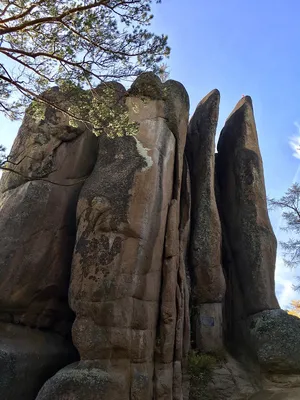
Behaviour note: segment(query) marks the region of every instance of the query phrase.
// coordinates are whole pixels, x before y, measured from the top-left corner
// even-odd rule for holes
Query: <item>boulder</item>
[[[39,390],[46,380],[48,379],[61,368],[77,359],[77,354],[73,346],[68,341],[57,334],[48,332],[43,332],[39,330],[13,324],[0,323],[0,395],[1,399],[10,400],[34,400]]]
[[[81,361],[77,363],[73,363],[62,369],[46,382],[38,394],[36,400],[54,399],[73,400],[87,399],[100,400],[104,399],[117,400],[122,400],[128,398],[126,392],[128,389],[128,383],[130,379],[129,372],[129,363],[115,363],[113,360],[105,363],[93,360],[94,361]],[[126,370],[128,373],[124,374]]]
[[[300,319],[285,312],[285,311],[278,309],[273,310],[266,310],[256,314],[248,318],[249,342],[258,359],[259,365],[266,371],[274,373],[300,373]]]

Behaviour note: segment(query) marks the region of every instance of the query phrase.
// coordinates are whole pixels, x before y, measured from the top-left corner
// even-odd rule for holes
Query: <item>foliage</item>
[[[166,35],[159,36],[149,32],[147,28],[153,17],[151,13],[152,0],[59,0],[55,2],[51,0],[1,0],[0,5],[0,110],[12,119],[20,117],[24,109],[33,99],[57,106],[56,101],[50,102],[42,93],[56,84],[76,99],[74,88],[92,88],[103,82],[126,79],[137,75],[143,70],[153,70],[158,73],[160,69],[159,65],[163,58],[169,54]],[[70,116],[76,119],[76,114]],[[71,110],[62,110],[67,113]]]
[[[129,114],[123,98],[117,100],[117,91],[113,86],[106,85],[102,88],[101,95],[94,95],[92,91],[89,92],[90,98],[88,102],[90,105],[87,118],[90,122],[93,128],[94,133],[98,136],[105,131],[108,137],[125,136],[131,136],[136,134],[138,129],[136,124],[129,121]],[[84,114],[82,114],[83,107],[78,106],[78,102],[69,109],[76,115],[80,115],[82,118],[86,118]]]
[[[165,63],[160,66],[160,70],[158,71],[158,75],[161,80],[163,83],[166,82],[169,77],[170,74],[168,66],[166,63]]]
[[[282,217],[285,223],[285,225],[282,229],[287,232],[290,232],[294,236],[285,242],[280,242],[283,250],[285,264],[290,267],[295,267],[300,265],[300,186],[297,182],[288,189],[284,196],[277,200],[275,199],[269,199],[270,208],[278,208],[282,210]],[[300,289],[300,285],[296,285],[294,289],[298,290]]]
[[[41,107],[40,103],[34,101],[27,109],[25,123],[31,122],[31,129],[37,130],[45,128],[54,135],[66,128],[66,132],[72,132],[76,134],[81,134],[85,129],[89,129],[93,131],[95,135],[99,135],[105,131],[107,137],[112,138],[119,136],[133,136],[137,134],[138,130],[138,123],[130,121],[128,109],[126,105],[126,91],[120,84],[113,83],[109,84],[104,84],[92,91],[79,90],[77,94],[77,104],[72,103],[62,95],[58,89],[52,89],[47,94],[49,99],[55,96],[58,106],[63,102],[67,106],[69,112],[79,116],[79,118],[70,119],[70,114],[66,115],[48,105]],[[5,157],[4,148],[0,146],[0,169],[20,174],[19,168],[15,168],[20,162],[17,163],[12,156]],[[89,124],[83,123],[83,120],[89,119]],[[40,179],[42,176],[35,176],[34,179]],[[93,94],[97,91],[97,97]],[[69,129],[66,125],[73,127]],[[33,178],[26,177],[30,180]]]
[[[189,354],[188,365],[188,369],[190,380],[190,400],[203,399],[210,400],[208,391],[207,390],[207,386],[209,382],[212,378],[213,371],[214,369],[220,361],[216,355],[202,353],[196,350],[191,350]]]
[[[31,103],[30,112],[38,124],[44,118],[46,107],[53,107],[69,116],[69,124],[76,128],[81,122],[92,128],[97,135],[105,130],[109,137],[136,134],[137,125],[129,123],[128,113],[124,104],[119,107],[112,107],[112,99],[116,96],[108,83],[106,90],[101,89],[101,95],[105,90],[105,96],[99,96],[97,88],[100,83],[130,79],[145,70],[151,70],[166,78],[166,64],[160,65],[164,57],[168,55],[170,50],[167,44],[167,35],[158,36],[148,31],[153,16],[150,11],[154,0],[59,0],[55,2],[48,0],[1,0],[0,8],[0,111],[13,120],[21,117],[25,108]],[[57,85],[68,101],[58,102],[55,96],[48,96],[49,89]],[[0,168],[3,168],[5,160],[3,149],[1,148]]]
[[[300,300],[293,300],[291,303],[291,309],[288,310],[288,314],[295,316],[299,318],[300,318]]]
[[[1,166],[5,161],[5,150],[6,150],[4,146],[0,145],[0,168]]]

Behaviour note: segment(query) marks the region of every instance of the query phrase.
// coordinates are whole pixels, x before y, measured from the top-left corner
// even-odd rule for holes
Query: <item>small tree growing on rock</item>
[[[278,208],[282,210],[282,217],[286,225],[281,229],[294,235],[286,242],[282,241],[280,243],[283,250],[285,264],[290,267],[296,267],[300,265],[300,183],[295,183],[290,187],[284,195],[279,199],[269,199],[270,208]],[[300,290],[300,283],[294,286],[295,290]]]

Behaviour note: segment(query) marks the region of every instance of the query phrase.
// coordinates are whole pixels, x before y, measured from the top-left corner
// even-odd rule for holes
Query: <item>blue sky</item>
[[[300,0],[163,0],[162,4],[154,6],[154,19],[153,28],[158,33],[165,33],[169,35],[169,41],[172,51],[168,62],[172,79],[178,80],[184,84],[190,96],[192,113],[199,100],[216,87],[221,91],[220,120],[219,129],[243,93],[251,96],[253,100],[260,145],[264,164],[266,184],[268,195],[272,197],[280,197],[295,179],[300,180],[300,172],[295,176],[300,164],[300,153],[293,157],[293,150],[290,143],[291,137],[295,137],[294,141],[300,140],[300,128],[296,126],[300,121],[300,26],[299,22],[300,8]],[[291,286],[296,271],[289,271],[284,265],[279,251],[276,274],[277,292],[281,305],[286,308],[292,298],[299,298],[300,295],[292,291]],[[15,136],[19,124],[11,122],[0,116],[0,142],[9,148]],[[283,237],[278,227],[280,217],[279,213],[272,213],[271,219],[279,240]]]

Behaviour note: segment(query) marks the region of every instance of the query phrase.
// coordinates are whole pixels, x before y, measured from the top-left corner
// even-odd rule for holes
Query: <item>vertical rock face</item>
[[[221,133],[218,145],[218,159],[217,170],[220,189],[220,200],[224,223],[234,260],[237,275],[245,302],[246,311],[248,315],[264,310],[278,308],[279,306],[275,295],[274,274],[276,254],[276,240],[268,217],[262,161],[259,148],[251,98],[247,96],[240,101],[228,119]]]
[[[232,400],[248,396],[257,389],[256,375],[249,376],[253,360],[255,367],[276,374],[300,371],[300,340],[298,319],[279,309],[274,290],[274,274],[276,242],[268,217],[263,172],[251,100],[248,96],[240,101],[226,122],[218,144],[218,153],[215,158],[215,135],[218,118],[219,92],[215,89],[200,102],[188,126],[189,99],[184,87],[176,81],[161,82],[154,74],[141,74],[127,93],[122,85],[115,83],[98,87],[96,91],[111,108],[116,122],[104,118],[97,128],[104,133],[97,139],[85,126],[71,127],[67,116],[47,108],[41,121],[35,120],[32,106],[28,110],[12,150],[8,167],[16,172],[5,172],[0,183],[0,226],[5,235],[0,236],[0,398],[7,400],[189,400],[189,371],[191,375],[191,396]],[[219,361],[224,349],[232,340],[241,347],[242,359],[247,357],[246,350],[252,352],[245,370],[231,359]],[[47,94],[66,103],[57,88]],[[214,370],[207,374],[200,366],[209,368],[215,360]],[[189,356],[191,333],[195,349]],[[211,356],[200,352],[218,353],[216,360]],[[68,334],[73,320],[72,343]],[[210,382],[204,382],[210,374]]]
[[[80,354],[81,362],[75,366],[64,369],[46,384],[39,394],[38,399],[59,398],[76,398],[95,399],[95,393],[101,393],[101,399],[169,399],[182,398],[182,378],[183,338],[186,333],[187,317],[185,266],[180,259],[180,201],[183,152],[187,127],[188,109],[187,95],[183,87],[174,81],[163,85],[153,74],[144,74],[137,79],[130,90],[127,102],[130,120],[139,124],[136,136],[109,139],[105,134],[99,138],[99,152],[94,170],[82,188],[77,207],[77,236],[73,259],[69,300],[76,317],[73,327],[73,341]],[[186,242],[186,231],[187,217],[182,226],[182,242]],[[70,385],[75,380],[81,385]],[[164,100],[167,95],[172,102]],[[95,379],[86,378],[92,374]],[[186,342],[184,353],[188,351]]]
[[[37,122],[32,116],[29,109],[13,146],[7,167],[17,172],[4,172],[1,182],[0,215],[0,226],[5,233],[0,239],[0,320],[15,323],[19,323],[36,328],[53,328],[61,332],[66,330],[65,326],[71,315],[67,302],[67,297],[71,262],[76,233],[75,214],[78,195],[84,180],[92,169],[95,159],[97,142],[91,131],[69,127],[68,120],[57,111],[47,109],[43,120]]]
[[[119,396],[152,399],[153,362],[157,320],[159,309],[159,298],[164,237],[168,206],[171,200],[173,175],[175,138],[162,118],[156,115],[156,108],[149,99],[149,114],[135,118],[132,111],[131,116],[139,122],[139,133],[134,137],[128,137],[109,139],[104,136],[100,137],[98,160],[94,170],[81,192],[77,212],[79,217],[76,247],[74,253],[70,297],[72,307],[76,314],[76,318],[73,328],[73,340],[81,355],[81,359],[98,360],[105,364],[112,359],[117,361],[111,376],[119,374],[129,375],[119,393]],[[138,109],[147,107],[139,97],[130,98],[130,103]]]
[[[3,233],[0,238],[0,321],[13,324],[8,326],[1,325],[0,336],[0,364],[1,374],[6,376],[7,385],[0,386],[0,397],[7,399],[21,399],[34,398],[32,393],[38,390],[45,380],[58,369],[72,360],[73,355],[69,344],[49,333],[43,340],[43,332],[30,334],[30,329],[24,330],[24,339],[22,339],[22,329],[14,324],[26,325],[27,327],[48,329],[65,335],[69,332],[73,318],[67,298],[71,263],[76,231],[75,219],[76,203],[83,180],[90,172],[95,161],[95,151],[97,143],[93,134],[89,131],[83,129],[70,127],[66,118],[56,111],[47,108],[42,121],[37,121],[33,118],[29,109],[13,146],[7,167],[17,172],[4,172],[1,183],[0,208],[0,226]],[[24,344],[14,349],[13,339]],[[9,386],[15,386],[13,398],[9,394]],[[54,89],[49,95],[59,96],[58,92]],[[34,340],[38,341],[36,352],[31,351],[35,345]],[[35,368],[41,368],[40,373],[36,375]],[[40,364],[35,362],[40,358]]]
[[[192,200],[191,211],[191,230],[189,254],[189,262],[193,279],[193,322],[196,347],[208,351],[215,351],[223,346],[222,333],[222,302],[225,292],[225,282],[221,262],[221,229],[219,216],[216,203],[214,182],[215,176],[215,138],[218,116],[220,96],[218,90],[213,90],[199,104],[189,124],[186,148],[186,154],[188,159],[191,179],[191,196]]]
[[[189,184],[187,172],[183,175],[184,159],[184,149],[186,140],[188,117],[188,97],[182,85],[174,81],[167,81],[164,86],[166,97],[166,115],[168,124],[176,139],[176,145],[174,149],[175,160],[172,187],[172,200],[169,207],[165,235],[164,258],[162,268],[162,281],[160,315],[155,372],[155,385],[156,399],[182,399],[184,394],[183,379],[184,373],[183,369],[187,355],[188,343],[185,336],[187,327],[188,302],[185,263],[184,257],[186,250],[189,227],[189,193]],[[187,207],[185,216],[180,211]],[[182,185],[182,177],[184,177],[184,184]]]

